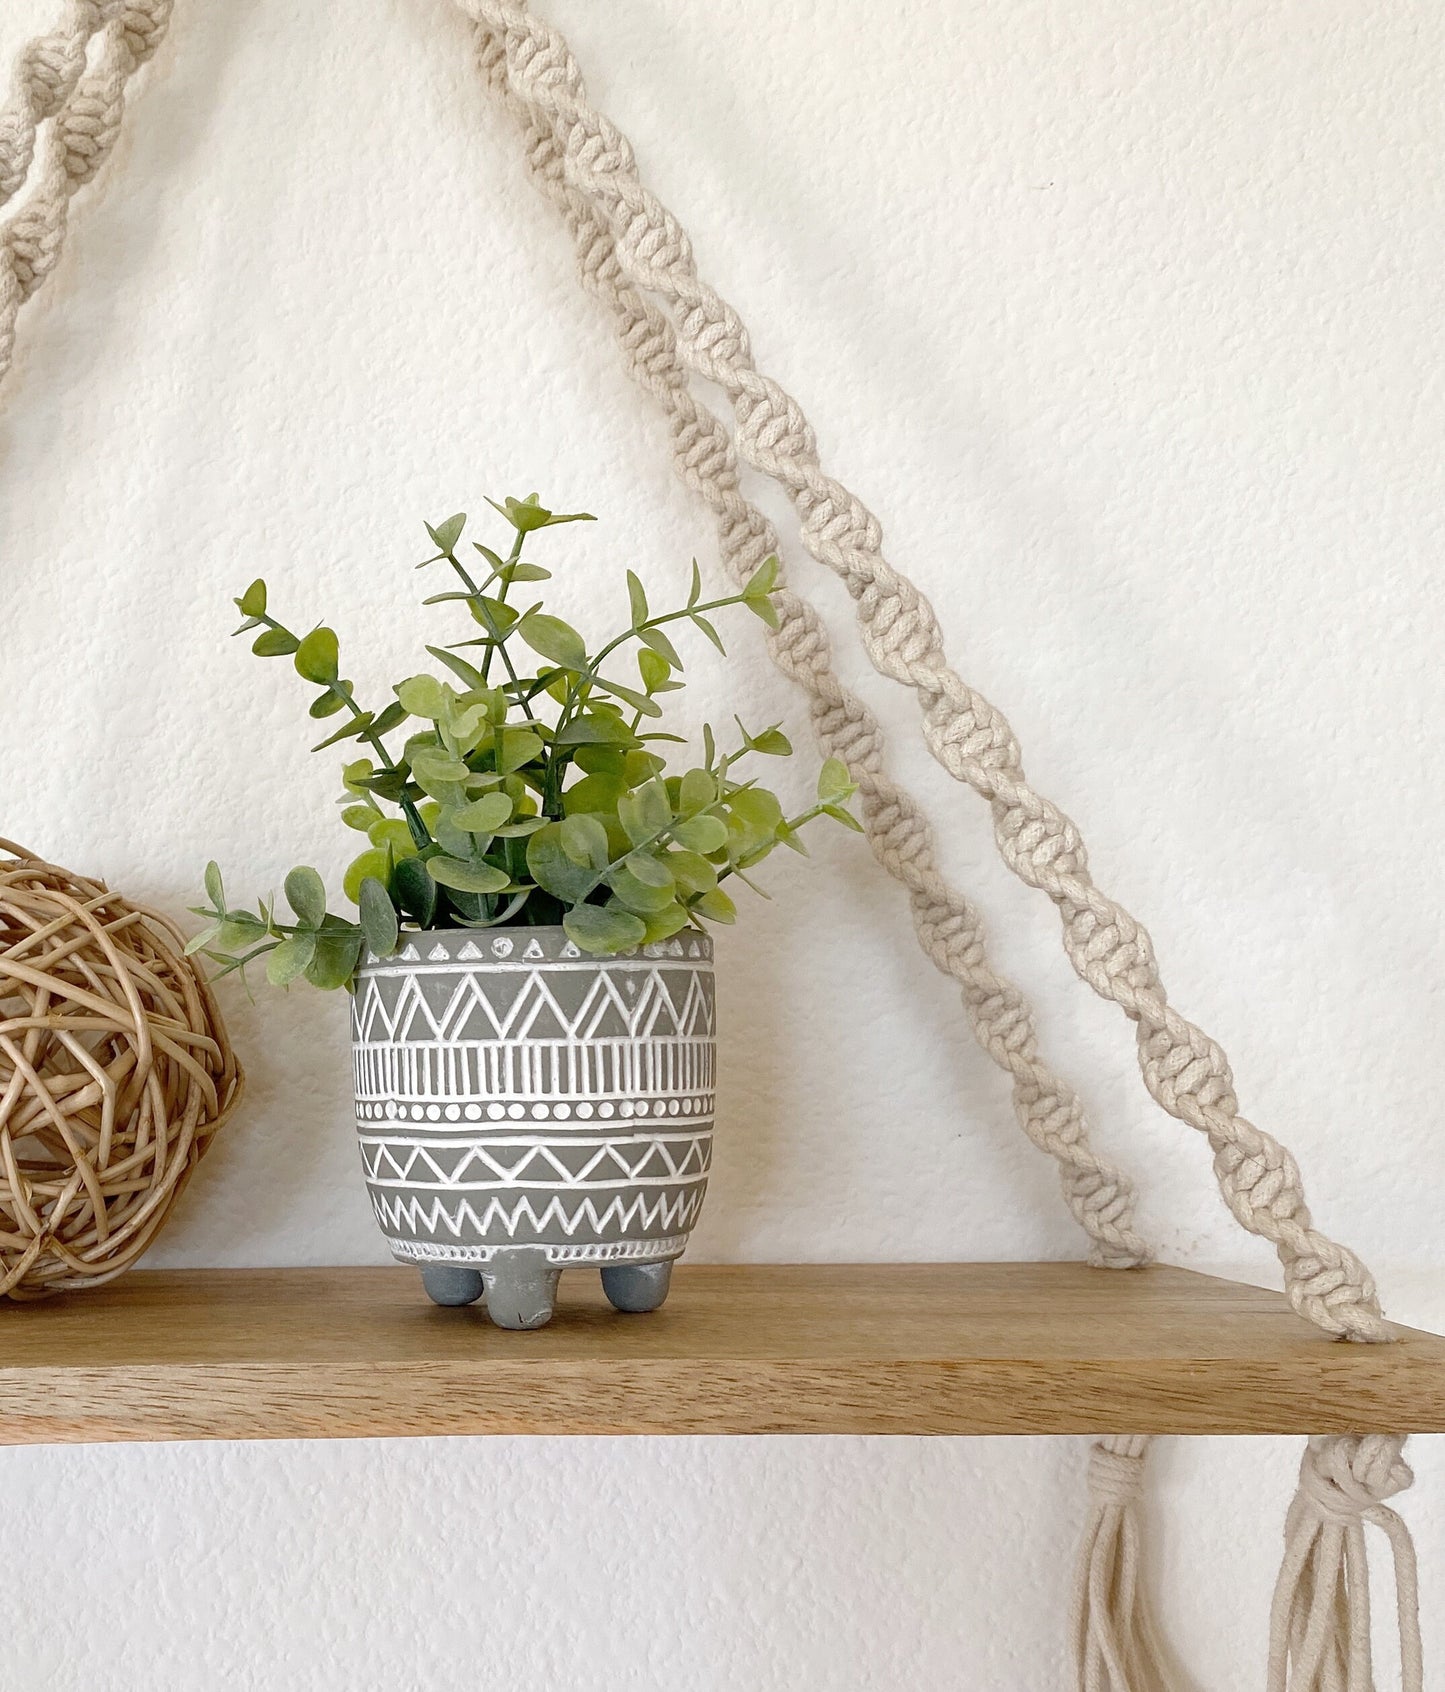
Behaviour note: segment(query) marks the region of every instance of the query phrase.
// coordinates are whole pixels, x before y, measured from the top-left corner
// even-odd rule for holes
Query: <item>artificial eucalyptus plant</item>
[[[711,728],[704,728],[702,762],[669,775],[662,747],[682,738],[660,730],[661,696],[680,690],[683,662],[667,628],[690,624],[726,653],[712,614],[742,605],[773,627],[777,559],[768,559],[738,593],[704,601],[696,563],[686,605],[656,614],[637,575],[626,571],[630,622],[595,651],[572,626],[535,604],[519,609],[512,592],[552,574],[523,556],[530,535],[545,528],[592,519],[588,513],[553,513],[532,496],[490,503],[514,532],[506,557],[473,540],[477,564],[458,556],[467,517],[460,513],[427,530],[436,551],[416,567],[445,563],[459,584],[424,603],[464,606],[477,630],[460,642],[426,649],[446,673],[418,673],[395,685],[395,698],[374,712],[363,708],[341,670],[337,635],[324,625],[300,637],[272,616],[266,583],[257,579],[236,602],[261,657],[290,657],[299,676],[319,689],[309,715],[347,719],[313,751],[353,741],[364,754],[344,767],[341,820],[369,840],[344,877],[344,893],[358,911],[357,920],[329,911],[325,884],[315,868],[297,867],[284,880],[289,922],[270,899],[251,909],[230,909],[216,863],[205,874],[207,928],[191,943],[227,972],[264,958],[267,977],[280,986],[300,977],[321,988],[349,986],[365,949],[382,958],[397,951],[403,929],[561,924],[580,950],[605,955],[736,916],[726,880],[758,889],[747,873],[780,844],[804,852],[798,831],[819,815],[858,828],[846,805],[855,789],[842,762],[829,758],[818,777],[816,804],[789,818],[775,795],[739,768],[752,756],[786,756],[793,750],[778,726],[751,733],[737,719],[738,741],[724,750]],[[626,682],[615,673],[624,660],[636,666]]]

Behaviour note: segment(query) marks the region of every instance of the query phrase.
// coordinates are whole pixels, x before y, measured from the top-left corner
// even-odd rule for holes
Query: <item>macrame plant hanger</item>
[[[490,88],[517,125],[531,172],[573,236],[582,282],[609,313],[629,371],[666,417],[678,475],[715,516],[723,562],[740,581],[782,547],[771,524],[740,490],[743,462],[781,485],[794,506],[807,552],[842,578],[855,602],[860,640],[875,668],[918,694],[926,744],[945,770],[988,802],[1003,862],[1058,907],[1066,953],[1080,977],[1135,1022],[1140,1069],[1147,1091],[1171,1115],[1208,1136],[1218,1185],[1237,1222],[1276,1246],[1290,1303],[1301,1316],[1341,1341],[1389,1343],[1372,1277],[1353,1253],[1314,1228],[1293,1157],[1241,1114],[1222,1049],[1169,1005],[1146,930],[1093,882],[1079,830],[1025,779],[1019,746],[1003,716],[949,667],[938,625],[924,596],[884,560],[879,520],[821,467],[813,430],[796,402],[755,365],[745,324],[698,275],[687,233],[641,181],[630,143],[590,102],[566,39],[515,0],[455,0],[474,23],[479,66]],[[866,834],[879,864],[908,891],[920,947],[956,983],[978,1044],[1011,1078],[1015,1114],[1030,1140],[1057,1161],[1065,1203],[1088,1237],[1092,1264],[1127,1271],[1150,1257],[1134,1226],[1135,1184],[1093,1151],[1080,1098],[1040,1057],[1032,1011],[1020,990],[991,967],[978,910],[937,871],[931,827],[917,800],[889,775],[879,723],[833,671],[828,635],[813,605],[785,589],[770,647],[774,662],[806,695],[819,747],[845,761],[861,789]],[[1412,1483],[1400,1436],[1311,1437],[1303,1454],[1270,1621],[1265,1692],[1374,1692],[1365,1526],[1383,1530],[1393,1555],[1403,1692],[1423,1692],[1416,1567],[1409,1530],[1385,1500]],[[163,38],[173,0],[68,0],[56,28],[22,50],[0,120],[0,208],[28,186],[30,192],[0,226],[0,381],[12,361],[16,313],[58,262],[71,198],[110,154],[123,112],[127,82]],[[1095,1442],[1088,1460],[1088,1514],[1069,1623],[1079,1692],[1182,1692],[1154,1626],[1144,1587],[1140,1500],[1148,1438],[1120,1435]],[[732,426],[692,391],[694,377],[721,391],[732,412]]]

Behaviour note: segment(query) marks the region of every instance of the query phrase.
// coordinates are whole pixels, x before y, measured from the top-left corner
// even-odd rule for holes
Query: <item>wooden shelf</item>
[[[604,1304],[595,1274],[568,1272],[554,1324],[530,1335],[497,1332],[480,1309],[442,1310],[427,1303],[416,1272],[400,1268],[135,1273],[100,1290],[0,1310],[0,1443],[220,1438],[401,1436],[488,1433],[892,1433],[899,1434],[1260,1433],[1445,1431],[1445,1339],[1401,1328],[1395,1346],[1332,1343],[1295,1316],[1278,1295],[1173,1268],[1110,1273],[1066,1263],[936,1265],[679,1267],[668,1306],[651,1316],[617,1316]]]

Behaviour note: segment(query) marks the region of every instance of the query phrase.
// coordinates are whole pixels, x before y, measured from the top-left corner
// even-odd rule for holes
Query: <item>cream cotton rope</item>
[[[519,5],[493,0],[457,1],[503,48],[507,90],[538,134],[551,130],[567,182],[612,235],[611,253],[583,247],[583,272],[615,262],[637,290],[659,295],[673,315],[675,345],[688,369],[723,388],[736,411],[738,451],[790,493],[810,552],[842,576],[857,602],[862,643],[877,668],[921,694],[928,745],[947,770],[990,800],[1001,855],[1021,879],[1046,891],[1061,911],[1066,951],[1080,976],[1137,1022],[1141,1072],[1152,1096],[1169,1112],[1209,1136],[1219,1185],[1237,1220],[1276,1245],[1291,1302],[1300,1313],[1338,1338],[1388,1340],[1372,1278],[1355,1255],[1314,1228],[1290,1153],[1239,1114],[1223,1050],[1168,1005],[1146,931],[1093,884],[1079,832],[1060,810],[1027,785],[1013,734],[1000,714],[948,668],[932,610],[914,586],[885,563],[877,518],[820,468],[812,429],[794,401],[755,367],[743,322],[697,275],[685,231],[639,181],[630,144],[586,99],[579,71],[562,37]],[[1381,1502],[1408,1478],[1395,1440],[1395,1466],[1369,1460],[1359,1442],[1336,1438],[1311,1445],[1314,1462],[1326,1458],[1350,1479],[1343,1508],[1357,1509],[1357,1529],[1319,1530],[1326,1506],[1303,1478],[1291,1519],[1275,1615],[1306,1617],[1299,1630],[1277,1621],[1271,1630],[1269,1680],[1297,1692],[1356,1692],[1356,1666],[1369,1676],[1368,1592],[1361,1595],[1364,1521],[1384,1525],[1396,1544],[1404,1685],[1412,1692],[1420,1685],[1418,1650],[1411,1648],[1416,1594],[1392,1524],[1405,1527]],[[1086,1580],[1078,1658],[1081,1683],[1136,1692],[1166,1684],[1142,1614],[1127,1618],[1137,1583],[1121,1577],[1097,1632],[1090,1618]],[[1332,1606],[1335,1653],[1312,1653],[1316,1614]],[[1091,1527],[1100,1545],[1101,1512],[1127,1511],[1128,1499],[1101,1497],[1096,1479]],[[1104,1634],[1119,1620],[1133,1630],[1123,1649],[1110,1649]],[[1123,1440],[1106,1442],[1107,1457],[1140,1461]],[[1336,1657],[1349,1679],[1334,1676]]]
[[[12,363],[17,312],[56,266],[66,233],[70,198],[95,175],[113,148],[124,109],[126,85],[133,73],[156,51],[169,21],[173,0],[70,0],[55,30],[28,43],[17,59],[6,103],[0,114],[0,207],[29,185],[30,193],[0,226],[0,383]],[[87,54],[96,36],[100,42],[94,64],[87,68]]]

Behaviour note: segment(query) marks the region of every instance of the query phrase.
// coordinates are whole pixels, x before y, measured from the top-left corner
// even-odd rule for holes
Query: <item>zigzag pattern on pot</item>
[[[374,970],[365,977],[354,1008],[356,1037],[362,1042],[431,1040],[448,1043],[487,1040],[569,1040],[687,1038],[714,1034],[713,1003],[698,970],[668,971],[653,965],[623,964],[597,974],[578,1011],[569,1015],[545,979],[559,966],[462,973],[439,1015],[428,1005],[416,972]],[[388,1008],[381,984],[392,979],[401,982],[393,1005]]]
[[[449,1207],[442,1199],[392,1197],[372,1190],[372,1204],[383,1231],[389,1235],[440,1234],[486,1238],[502,1233],[515,1241],[519,1233],[538,1235],[557,1227],[569,1238],[580,1231],[588,1234],[658,1232],[686,1234],[692,1227],[702,1204],[706,1183],[700,1181],[687,1190],[650,1200],[641,1194],[629,1202],[617,1197],[600,1207],[591,1197],[566,1201],[556,1195],[539,1209],[527,1195],[509,1203],[493,1196],[479,1213],[467,1199]]]
[[[525,1187],[548,1190],[612,1184],[662,1186],[706,1176],[711,1164],[711,1134],[691,1134],[633,1141],[592,1138],[566,1148],[574,1157],[570,1163],[556,1146],[509,1142],[456,1146],[361,1137],[361,1152],[367,1181],[381,1185],[402,1183],[414,1187]]]

